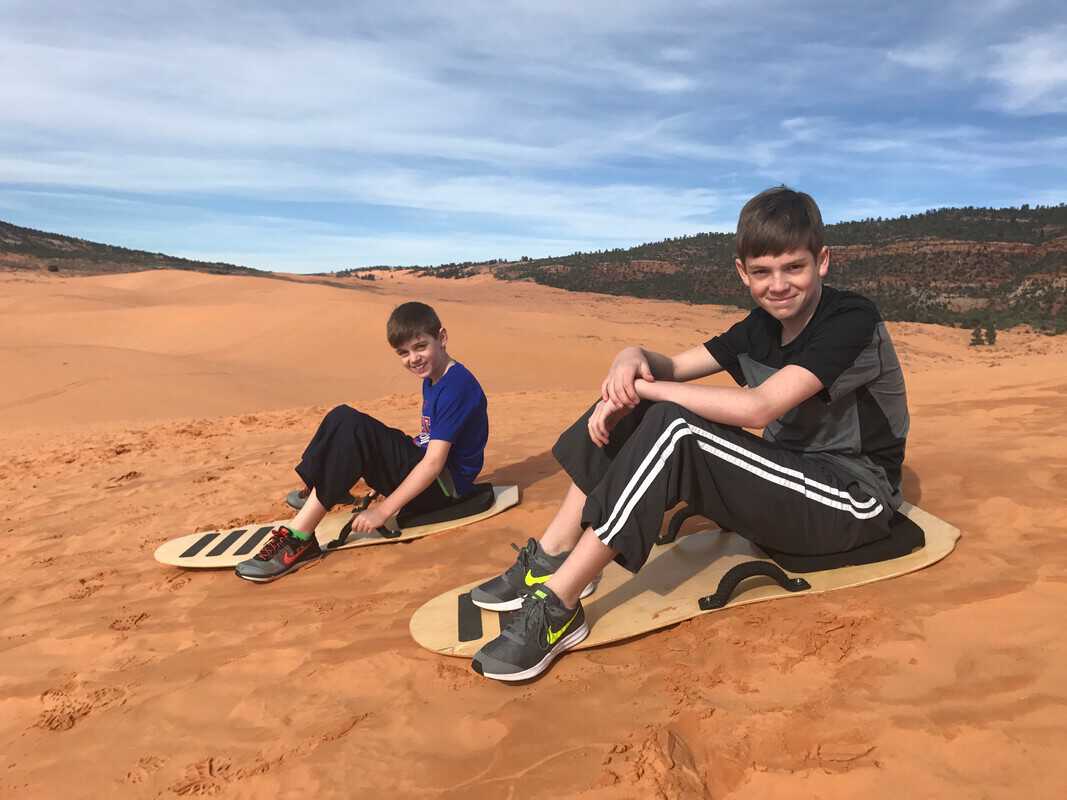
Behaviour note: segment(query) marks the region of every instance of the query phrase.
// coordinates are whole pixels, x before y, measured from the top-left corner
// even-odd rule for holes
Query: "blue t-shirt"
[[[488,437],[487,399],[479,383],[470,371],[459,362],[455,362],[434,385],[428,378],[423,380],[423,401],[421,431],[414,439],[415,444],[425,449],[430,440],[450,441],[451,447],[446,463],[458,494],[464,495],[470,492],[484,461],[484,450]]]

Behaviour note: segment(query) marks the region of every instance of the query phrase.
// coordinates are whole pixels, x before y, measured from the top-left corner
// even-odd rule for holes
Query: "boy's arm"
[[[662,401],[673,402],[707,419],[727,425],[755,428],[763,427],[824,389],[821,380],[807,369],[796,365],[787,365],[756,388],[728,387],[689,385],[669,381],[653,382],[638,379],[634,384],[639,398],[657,402]]]
[[[633,383],[638,379],[649,381],[662,380],[680,382],[685,382],[720,372],[722,368],[704,345],[700,345],[670,357],[638,346],[626,348],[616,356],[602,385],[602,400],[611,402],[619,406],[635,406],[640,400]]]
[[[444,469],[452,443],[441,440],[430,440],[422,458],[395,490],[381,501],[358,515],[353,521],[352,527],[359,532],[369,532],[379,527],[432,484]]]

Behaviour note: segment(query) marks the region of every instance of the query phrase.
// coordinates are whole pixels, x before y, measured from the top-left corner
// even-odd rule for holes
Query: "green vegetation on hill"
[[[877,301],[887,319],[938,323],[970,327],[1028,325],[1053,334],[1067,331],[1067,204],[1047,207],[941,209],[894,219],[870,219],[827,226],[827,242],[833,247],[830,284],[860,292]],[[559,258],[524,260],[490,268],[499,278],[530,281],[570,290],[751,307],[751,300],[734,272],[734,235],[709,233],[643,244],[633,248],[575,254]],[[461,277],[477,270],[452,266],[444,275]]]
[[[56,272],[89,273],[117,273],[156,269],[170,269],[200,271],[216,274],[240,274],[261,275],[268,274],[260,270],[226,263],[198,261],[92,242],[85,240],[13,225],[0,220],[0,265],[20,269],[45,269]]]
[[[833,245],[878,244],[918,238],[928,238],[980,242],[991,242],[1041,244],[1051,239],[1067,235],[1067,203],[1054,206],[1036,206],[1024,205],[1019,208],[991,208],[969,207],[937,209],[892,219],[870,218],[860,221],[837,223],[827,227],[828,238]]]

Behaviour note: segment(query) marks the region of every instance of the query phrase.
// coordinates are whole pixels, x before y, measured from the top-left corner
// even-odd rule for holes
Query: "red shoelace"
[[[272,532],[271,537],[254,558],[265,561],[270,560],[285,543],[291,534],[288,528],[281,527]]]

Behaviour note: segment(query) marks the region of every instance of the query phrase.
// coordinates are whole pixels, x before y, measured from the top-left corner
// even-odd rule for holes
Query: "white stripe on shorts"
[[[663,468],[679,440],[688,435],[696,435],[711,442],[698,442],[701,450],[745,470],[758,477],[801,494],[807,498],[837,510],[850,512],[857,519],[864,520],[878,516],[884,507],[873,497],[865,501],[857,501],[846,491],[842,491],[808,478],[801,472],[778,464],[737,444],[678,418],[670,423],[653,445],[623,490],[606,522],[594,531],[604,544],[609,544],[625,524],[636,505]],[[641,480],[642,474],[650,465],[652,470]],[[844,502],[834,497],[849,500]],[[829,497],[817,492],[825,492]]]

